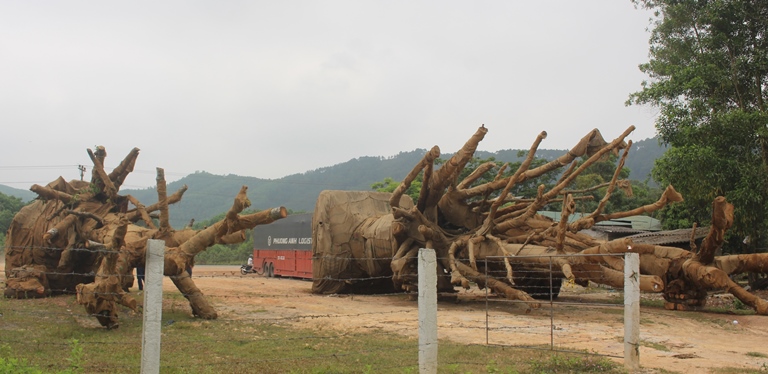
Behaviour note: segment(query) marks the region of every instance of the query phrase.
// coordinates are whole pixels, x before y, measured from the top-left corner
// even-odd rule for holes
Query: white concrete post
[[[640,292],[639,285],[640,281],[639,262],[639,254],[635,253],[625,253],[624,270],[624,363],[626,368],[631,371],[639,369],[639,342],[640,308]]]
[[[162,303],[163,295],[162,290],[164,262],[164,254],[165,244],[163,240],[150,239],[147,244],[145,272],[143,319],[141,374],[155,374],[160,372],[161,321],[162,315]]]
[[[438,344],[437,337],[437,268],[436,255],[434,249],[428,249],[420,248],[418,255],[418,307],[419,329],[419,370],[420,374],[432,374],[437,373]]]

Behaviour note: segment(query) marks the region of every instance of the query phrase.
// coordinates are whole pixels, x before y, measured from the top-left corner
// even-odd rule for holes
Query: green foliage
[[[31,366],[25,359],[7,358],[0,357],[0,373],[9,374],[41,374],[45,372],[35,367]]]
[[[735,205],[735,221],[731,232],[738,237],[752,236],[754,245],[760,245],[768,226],[768,216],[764,208],[768,195],[768,112],[765,107],[768,66],[768,3],[755,1],[633,0],[638,4],[655,11],[650,50],[650,61],[639,68],[652,79],[643,83],[643,89],[631,95],[628,103],[654,105],[660,112],[656,126],[663,142],[672,146],[655,164],[653,177],[664,184],[672,184],[685,198],[684,202],[663,210],[665,226],[672,228],[690,227],[691,222],[707,225],[711,218],[711,204],[714,197],[722,195]]]
[[[394,192],[394,191],[400,183],[399,181],[395,181],[390,177],[386,177],[383,181],[376,182],[371,185],[371,189],[375,190],[379,192]],[[423,174],[420,174],[411,184],[404,194],[410,196],[415,203],[417,201],[422,186],[423,178]]]
[[[195,256],[195,264],[206,265],[239,265],[244,264],[249,255],[253,253],[254,245],[253,241],[252,230],[245,230],[246,239],[243,242],[235,244],[216,244]],[[193,229],[200,230],[205,228],[221,220],[225,217],[225,213],[221,213],[209,219],[201,222],[195,222],[192,227]],[[259,210],[257,209],[247,209],[240,214],[250,214]],[[295,212],[289,209],[288,211],[289,215],[293,214],[306,213],[304,212]]]
[[[10,224],[15,214],[25,205],[22,200],[16,197],[6,195],[0,192],[0,233],[5,234],[10,226]]]
[[[237,265],[245,263],[249,255],[253,253],[254,244],[253,243],[252,230],[246,230],[246,240],[237,244],[216,244],[195,256],[195,264],[204,265]],[[225,217],[225,213],[221,213],[207,220],[200,222],[196,222],[193,226],[194,229],[200,230],[213,224],[221,220]],[[247,214],[255,212],[257,210],[248,209],[240,214]]]
[[[251,237],[250,240],[237,244],[226,245],[220,244],[213,245],[203,252],[195,256],[195,263],[201,265],[223,265],[244,264],[249,255],[253,253],[253,241]]]
[[[531,365],[531,373],[593,373],[620,372],[617,365],[605,357],[589,356],[568,356],[559,354],[555,354],[544,359],[540,359],[532,360]]]
[[[62,373],[68,374],[79,373],[83,373],[82,367],[84,360],[84,353],[83,348],[78,339],[70,339],[70,356],[66,359],[69,363],[69,368]]]
[[[52,371],[44,371],[33,365],[27,359],[11,357],[11,349],[8,344],[4,344],[0,349],[0,373],[7,374],[36,374],[49,373]],[[70,344],[71,348],[70,352],[70,356],[66,359],[70,366],[66,369],[54,372],[60,374],[71,374],[82,373],[83,354],[84,356],[83,348],[77,339],[71,339]]]
[[[6,195],[0,192],[0,255],[4,254],[5,248],[6,234],[15,215],[25,204],[20,198],[12,196]]]

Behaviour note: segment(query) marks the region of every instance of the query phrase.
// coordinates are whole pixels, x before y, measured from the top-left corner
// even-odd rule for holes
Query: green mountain
[[[427,150],[419,149],[409,152],[403,152],[391,157],[360,157],[335,165],[275,179],[265,179],[235,175],[216,175],[205,172],[197,172],[167,185],[168,195],[185,185],[189,186],[182,201],[170,207],[171,225],[176,228],[181,228],[193,219],[199,222],[209,219],[228,210],[235,196],[243,185],[248,186],[248,196],[252,203],[251,209],[259,210],[279,206],[283,206],[295,212],[312,211],[317,197],[322,190],[332,189],[341,190],[370,190],[370,185],[387,177],[400,181],[419,162]],[[634,143],[626,165],[631,171],[631,179],[642,181],[648,179],[653,162],[665,151],[655,138]],[[517,150],[508,149],[495,152],[478,151],[475,156],[484,159],[494,156],[497,161],[510,162],[520,161]],[[146,205],[157,202],[156,188],[121,190],[122,195],[130,194]],[[35,197],[33,192],[1,186],[0,191],[8,195],[21,197],[25,202]],[[567,150],[539,150],[536,156],[551,160],[564,154]],[[442,154],[442,158],[446,159],[453,154]]]
[[[0,184],[0,193],[4,194],[8,196],[12,196],[16,197],[20,199],[25,203],[37,197],[37,194],[29,190],[19,189],[3,185]]]
[[[630,172],[630,179],[641,181],[648,181],[651,186],[657,184],[651,178],[651,169],[653,168],[655,160],[662,156],[669,146],[661,146],[659,139],[654,137],[633,143],[632,148],[625,163],[625,167],[629,168]]]
[[[279,206],[283,206],[295,212],[314,210],[315,201],[322,190],[334,189],[341,190],[370,190],[370,185],[387,177],[402,179],[422,158],[427,150],[420,149],[409,152],[403,152],[390,158],[376,157],[361,157],[339,164],[271,180],[230,174],[225,176],[215,175],[205,172],[197,172],[167,185],[169,195],[187,184],[188,188],[181,202],[170,206],[171,225],[177,228],[184,226],[192,219],[202,221],[224,212],[230,207],[235,196],[243,185],[248,186],[248,196],[252,204],[251,208],[258,210]],[[121,190],[121,194],[130,194],[146,204],[158,200],[155,187],[141,190]]]

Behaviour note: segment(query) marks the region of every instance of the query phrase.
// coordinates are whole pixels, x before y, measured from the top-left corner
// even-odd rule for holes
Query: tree
[[[601,242],[582,231],[601,222],[654,212],[668,204],[681,201],[682,197],[670,184],[656,202],[624,211],[605,213],[605,208],[617,189],[632,142],[625,140],[635,127],[630,127],[611,142],[606,142],[598,130],[591,131],[570,150],[540,167],[530,168],[540,144],[547,134],[543,132],[536,138],[524,160],[511,176],[501,178],[484,163],[468,173],[463,173],[489,129],[481,126],[462,148],[438,168],[434,167],[440,148],[435,147],[410,171],[392,194],[382,196],[352,191],[324,191],[319,197],[313,220],[313,293],[337,293],[354,289],[418,291],[417,257],[421,248],[434,248],[437,261],[438,291],[451,293],[457,285],[468,289],[473,284],[509,299],[528,301],[530,307],[539,307],[534,298],[550,299],[558,295],[562,278],[583,285],[593,282],[619,287],[623,285],[624,263],[611,255],[629,252],[641,254],[639,280],[641,291],[664,292],[667,309],[689,309],[704,306],[708,290],[726,290],[761,315],[768,315],[768,302],[750,293],[731,279],[728,275],[768,269],[768,253],[727,256],[715,256],[734,220],[734,206],[720,195],[711,204],[711,226],[700,245],[691,243],[695,251],[644,243],[642,238],[624,238]],[[595,210],[572,220],[576,200],[583,191],[568,191],[570,185],[590,168],[610,155],[621,153],[620,158]],[[552,188],[540,185],[535,198],[523,200],[510,196],[516,184],[550,173],[560,176]],[[556,200],[562,203],[560,220],[553,220],[536,213]],[[403,195],[420,174],[422,181],[418,201]],[[473,185],[486,172],[490,182]],[[389,276],[392,283],[381,284]]]
[[[16,197],[6,195],[0,192],[0,233],[5,234],[9,227],[14,215],[25,205],[22,200]]]
[[[471,183],[471,186],[477,186],[492,182],[495,178],[508,178],[521,166],[522,160],[505,166],[505,162],[497,161],[494,156],[484,159],[477,157],[473,157],[467,161],[467,165],[458,175],[456,180],[461,181],[467,178],[471,172],[475,170],[479,167],[487,167],[489,171],[481,175]],[[534,198],[537,192],[538,186],[543,184],[548,188],[552,187],[557,179],[557,175],[551,174],[547,174],[523,181],[519,184],[514,186],[510,193],[514,196],[522,198]],[[399,186],[400,182],[388,177],[383,180],[372,184],[371,189],[380,192],[393,192]],[[423,173],[419,173],[411,183],[405,193],[415,201],[419,200],[419,195],[422,188]],[[542,158],[534,158],[531,162],[531,167],[538,167],[547,163],[547,160]],[[446,161],[441,158],[437,158],[434,162],[436,166],[442,166]],[[525,151],[518,151],[518,157],[524,157]],[[494,192],[489,196],[496,197],[499,192]],[[493,173],[501,171],[499,175]]]
[[[390,177],[386,177],[384,180],[371,184],[371,189],[380,192],[392,192],[399,186],[399,181],[395,181]],[[406,192],[406,196],[407,195],[414,199],[418,199],[419,189],[420,191],[422,178],[420,174]]]
[[[5,285],[4,296],[10,298],[29,298],[76,292],[78,302],[106,328],[118,327],[118,304],[137,310],[137,301],[125,291],[133,281],[132,272],[134,268],[146,262],[148,239],[156,239],[165,242],[163,271],[189,302],[194,315],[206,319],[217,319],[217,313],[194,283],[187,269],[194,264],[195,256],[217,243],[229,244],[244,241],[248,230],[258,225],[267,224],[287,216],[288,212],[283,206],[249,214],[241,214],[251,203],[247,196],[247,186],[242,186],[231,207],[221,219],[200,230],[189,228],[175,231],[170,224],[169,205],[180,201],[187,187],[183,187],[169,197],[163,169],[157,168],[157,203],[146,206],[130,195],[120,196],[119,190],[124,180],[132,172],[140,150],[135,147],[109,175],[103,167],[107,154],[104,147],[98,146],[95,151],[88,149],[88,154],[94,163],[91,182],[75,180],[68,182],[61,177],[45,186],[35,184],[30,189],[40,197],[21,209],[14,217],[7,236],[8,248],[5,254]],[[160,212],[156,223],[150,214]]]
[[[751,236],[751,247],[762,245],[768,225],[768,216],[764,208],[768,195],[768,113],[765,105],[768,80],[768,1],[632,0],[635,4],[654,11],[650,43],[650,61],[640,66],[640,70],[649,75],[650,80],[642,83],[642,90],[631,94],[628,104],[650,104],[660,110],[656,126],[662,142],[671,148],[655,163],[653,177],[663,184],[672,184],[686,199],[682,206],[664,209],[661,216],[680,226],[708,222],[712,199],[723,194],[735,207],[735,220],[730,232],[740,237]]]
[[[25,205],[22,200],[16,197],[7,195],[0,193],[0,253],[4,253],[5,243],[5,235],[15,214]]]

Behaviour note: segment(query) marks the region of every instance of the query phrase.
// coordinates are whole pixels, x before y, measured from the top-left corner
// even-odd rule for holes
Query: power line
[[[16,170],[37,169],[60,169],[76,167],[80,165],[74,164],[67,165],[0,165],[0,170]]]

